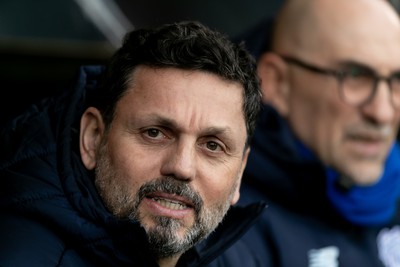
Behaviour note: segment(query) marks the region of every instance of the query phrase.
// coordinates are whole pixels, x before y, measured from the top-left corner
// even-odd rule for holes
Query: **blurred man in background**
[[[399,210],[400,188],[400,151],[396,139],[400,117],[400,23],[398,15],[388,1],[378,0],[287,0],[283,6],[274,23],[268,49],[261,52],[253,50],[258,59],[258,72],[260,76],[265,106],[258,123],[242,186],[240,204],[262,199],[267,201],[269,208],[255,230],[245,237],[252,248],[263,258],[264,266],[284,267],[303,266],[342,266],[346,267],[363,266],[400,266],[400,214]],[[258,44],[257,38],[266,38],[268,29],[248,36],[248,45]]]

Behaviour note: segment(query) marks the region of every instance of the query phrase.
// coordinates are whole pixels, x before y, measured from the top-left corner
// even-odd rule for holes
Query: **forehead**
[[[302,30],[303,34],[302,38],[307,44],[302,52],[307,54],[307,56],[321,61],[332,62],[351,60],[363,63],[384,72],[395,69],[399,69],[400,65],[400,24],[398,16],[395,12],[388,4],[383,1],[368,1],[364,0],[350,1],[339,0],[337,1],[322,1],[320,6],[321,12],[317,12],[318,5],[313,12],[314,19],[310,21],[306,31]]]
[[[206,127],[228,127],[233,130],[241,132],[246,132],[244,115],[243,110],[243,87],[238,83],[225,80],[216,75],[201,71],[191,71],[172,68],[152,68],[144,66],[140,66],[134,72],[131,80],[129,84],[127,92],[118,105],[119,109],[123,109],[126,115],[138,117],[145,116],[149,114],[160,115],[167,118],[171,118],[179,124],[182,129],[195,129],[199,130]]]

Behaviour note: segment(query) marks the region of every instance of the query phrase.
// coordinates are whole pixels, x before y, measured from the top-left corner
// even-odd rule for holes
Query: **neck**
[[[180,257],[180,255],[176,255],[178,256],[175,256],[167,258],[163,258],[158,260],[158,265],[161,267],[175,267]]]

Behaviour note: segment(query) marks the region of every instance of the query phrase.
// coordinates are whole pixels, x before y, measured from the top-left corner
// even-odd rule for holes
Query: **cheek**
[[[121,142],[117,143],[114,142],[109,144],[110,150],[110,158],[112,162],[116,169],[126,181],[124,181],[127,186],[131,186],[138,187],[149,180],[153,179],[159,176],[157,165],[156,157],[150,156],[148,152],[145,151],[139,147],[129,143],[125,143]]]
[[[335,150],[339,145],[343,134],[343,130],[347,122],[352,115],[346,113],[346,107],[343,107],[340,103],[324,101],[320,101],[308,102],[308,105],[304,105],[304,102],[297,101],[296,105],[293,105],[293,109],[291,115],[288,119],[291,126],[297,137],[308,147],[321,158],[325,160],[331,156],[328,154],[335,153]]]
[[[339,97],[336,81],[325,76],[317,76],[307,77],[315,82],[305,82],[305,77],[295,77],[296,86],[291,89],[290,93],[289,104],[290,110],[288,118],[293,129],[300,139],[309,146],[313,145],[320,146],[324,143],[329,142],[332,131],[337,130],[336,126],[342,115],[341,111],[344,106]],[[321,144],[315,144],[316,142]]]
[[[208,177],[205,172],[202,172],[196,181],[194,181],[194,188],[199,188],[203,197],[203,201],[208,204],[205,205],[214,206],[231,200],[227,197],[233,197],[233,194],[236,190],[238,183],[239,171],[237,170],[232,171],[225,168],[219,168],[213,167],[208,173]]]

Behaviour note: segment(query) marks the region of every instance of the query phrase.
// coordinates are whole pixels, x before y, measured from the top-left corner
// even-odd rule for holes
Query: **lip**
[[[178,195],[165,193],[161,192],[157,192],[147,195],[142,201],[142,203],[146,209],[150,211],[153,215],[157,216],[168,217],[178,219],[182,219],[187,216],[192,215],[194,210],[193,205],[188,199]],[[168,205],[164,204],[168,203]]]
[[[381,138],[361,138],[357,137],[359,138],[352,138],[349,143],[351,151],[356,155],[361,158],[369,158],[371,159],[379,157],[383,152],[385,149],[386,145],[385,141]]]

